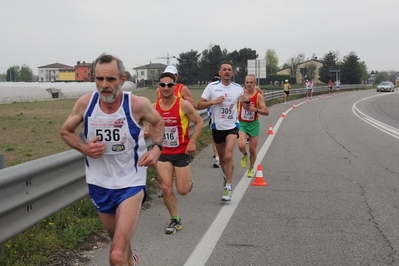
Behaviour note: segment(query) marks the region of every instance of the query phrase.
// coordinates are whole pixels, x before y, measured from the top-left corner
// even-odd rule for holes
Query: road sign
[[[248,60],[247,63],[247,70],[248,74],[250,74],[255,75],[255,76],[258,80],[257,84],[260,85],[260,78],[266,78],[266,61],[265,59],[261,59],[259,60]]]

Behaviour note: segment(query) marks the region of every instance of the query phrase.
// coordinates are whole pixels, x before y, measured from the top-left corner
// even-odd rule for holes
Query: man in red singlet
[[[163,118],[165,125],[164,131],[163,150],[156,166],[157,171],[161,184],[164,202],[171,216],[171,222],[165,229],[165,234],[173,234],[182,229],[182,221],[178,214],[177,201],[173,191],[173,175],[175,172],[176,180],[175,178],[177,192],[182,195],[186,195],[190,192],[192,185],[190,163],[192,156],[190,154],[196,151],[196,142],[198,137],[202,131],[203,125],[203,120],[189,101],[177,96],[173,93],[176,87],[176,80],[174,75],[166,72],[160,75],[158,87],[161,97],[153,106]],[[189,137],[190,121],[195,124],[194,130],[190,139]]]

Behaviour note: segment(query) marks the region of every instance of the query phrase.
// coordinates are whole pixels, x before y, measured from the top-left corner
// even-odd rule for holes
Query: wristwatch
[[[156,142],[152,144],[152,149],[154,146],[158,146],[161,152],[162,151],[163,151],[164,148],[162,143],[160,142]]]

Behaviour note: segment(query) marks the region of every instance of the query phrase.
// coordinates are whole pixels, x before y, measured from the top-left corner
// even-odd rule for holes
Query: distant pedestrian
[[[328,85],[329,93],[333,92],[332,91],[332,88],[333,84],[331,80],[329,80]]]
[[[288,104],[287,103],[288,100],[291,87],[291,85],[288,80],[289,79],[286,79],[283,85],[284,101],[285,101],[284,104]]]
[[[340,80],[338,80],[335,82],[336,88],[337,95],[339,93],[341,84]]]
[[[310,99],[312,99],[313,93],[313,86],[311,81],[307,80],[306,80],[305,84],[306,88],[307,97],[308,99],[310,95]]]

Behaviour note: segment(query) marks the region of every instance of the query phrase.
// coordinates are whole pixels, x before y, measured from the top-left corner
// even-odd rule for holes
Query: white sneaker
[[[226,188],[225,188],[223,192],[222,201],[231,201],[232,195],[232,191],[230,189]]]

